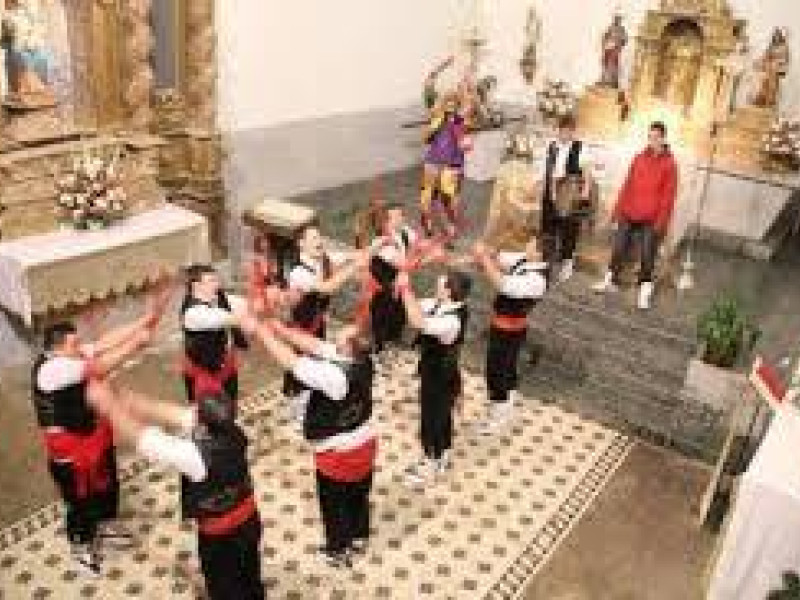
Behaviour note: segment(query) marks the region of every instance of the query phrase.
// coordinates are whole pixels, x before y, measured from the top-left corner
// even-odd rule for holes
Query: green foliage
[[[733,367],[744,353],[752,349],[760,333],[746,314],[736,298],[721,294],[699,318],[697,332],[698,338],[704,348],[703,360],[708,363],[723,368]]]

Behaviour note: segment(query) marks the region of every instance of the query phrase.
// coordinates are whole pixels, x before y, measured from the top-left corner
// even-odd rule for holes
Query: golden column
[[[150,21],[151,0],[125,0],[122,4],[122,21],[125,32],[124,39],[124,72],[126,76],[126,83],[123,90],[123,98],[127,110],[129,128],[135,131],[150,131],[153,115],[151,104],[153,89],[153,76],[150,58],[153,45],[153,38]]]

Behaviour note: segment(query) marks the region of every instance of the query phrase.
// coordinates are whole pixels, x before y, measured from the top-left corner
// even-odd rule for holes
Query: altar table
[[[708,594],[708,600],[734,600],[763,599],[769,592],[782,587],[782,573],[789,571],[800,572],[800,410],[792,406],[787,406],[777,412],[766,435],[741,481],[738,493]]]
[[[167,274],[173,274],[189,264],[209,262],[210,258],[207,224],[204,217],[175,205],[165,205],[126,219],[105,229],[90,231],[64,230],[0,243],[0,307],[22,318],[27,326],[32,326],[35,316],[123,293],[132,288],[140,288]]]

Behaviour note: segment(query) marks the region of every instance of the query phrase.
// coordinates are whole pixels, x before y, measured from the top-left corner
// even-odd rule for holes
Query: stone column
[[[154,80],[150,60],[153,43],[150,19],[151,0],[125,0],[122,4],[122,23],[125,33],[123,47],[123,70],[126,82],[123,91],[123,98],[126,108],[128,125],[131,130],[143,132],[150,130],[153,118],[152,101]]]
[[[206,131],[216,131],[216,90],[217,72],[216,39],[214,23],[214,0],[188,0],[186,4],[186,70],[185,91],[187,103],[187,114],[193,126]]]

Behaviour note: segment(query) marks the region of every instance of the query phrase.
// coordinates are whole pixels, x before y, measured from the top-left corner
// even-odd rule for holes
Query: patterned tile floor
[[[321,534],[315,495],[311,457],[288,417],[276,384],[251,397],[244,405],[243,420],[252,441],[252,468],[257,484],[259,506],[265,529],[263,544],[263,573],[270,598],[326,599],[345,598],[498,598],[515,598],[570,531],[628,453],[633,442],[613,431],[552,406],[542,406],[528,399],[518,411],[513,426],[488,439],[469,433],[484,409],[485,388],[481,377],[466,375],[463,414],[458,417],[453,470],[422,490],[406,487],[401,470],[418,456],[415,355],[399,350],[386,356],[377,372],[376,419],[381,441],[373,495],[373,535],[368,554],[345,573],[320,566],[312,556]],[[87,579],[73,571],[60,530],[60,505],[51,506],[0,533],[0,600],[41,599],[193,598],[202,587],[194,550],[193,527],[179,520],[177,501],[178,482],[175,473],[139,459],[124,460],[123,515],[139,541],[137,550],[107,555],[103,579]]]

